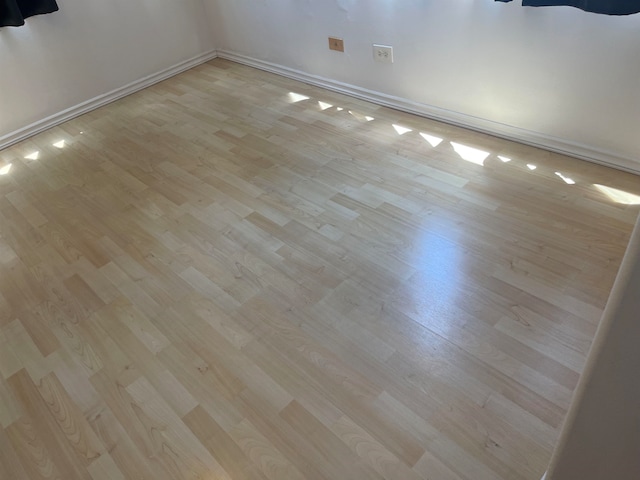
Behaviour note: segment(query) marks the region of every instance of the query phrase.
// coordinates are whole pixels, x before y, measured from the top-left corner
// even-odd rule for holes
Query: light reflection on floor
[[[559,172],[555,172],[556,175],[563,180],[566,184],[571,185],[575,185],[576,182],[571,178],[564,175],[563,173]]]
[[[442,143],[443,139],[439,137],[425,133],[421,132],[420,135],[423,138],[433,147],[437,147],[440,143]]]
[[[305,100],[309,100],[311,98],[310,97],[297,93],[293,92],[289,92],[288,96],[289,94],[290,103],[297,103]]]
[[[490,154],[490,153],[482,150],[454,142],[449,142],[459,156],[463,159],[469,162],[482,166],[484,166],[484,162]]]
[[[601,192],[605,194],[608,198],[617,203],[627,205],[640,205],[640,196],[621,190],[606,186],[598,184],[593,185]]]
[[[438,322],[437,331],[446,332],[452,315],[457,315],[454,306],[460,304],[458,296],[464,294],[464,288],[463,281],[465,277],[461,246],[456,229],[446,229],[438,232],[424,232],[419,239],[414,265],[418,271],[410,279],[404,292],[415,311],[415,318],[425,322]]]
[[[457,142],[448,142],[461,159],[480,166],[485,166],[486,161],[492,157],[491,152]],[[595,184],[591,185],[605,195],[607,199],[615,203],[627,205],[640,205],[640,196],[622,190],[607,186]],[[417,132],[431,147],[435,148],[442,144],[443,138],[423,132]],[[564,172],[553,171],[548,174],[552,174],[566,185],[571,186],[579,184],[576,180]],[[288,92],[288,100],[291,104],[311,100],[308,96],[293,92]],[[399,136],[406,136],[415,131],[408,127],[393,123],[391,125]],[[375,120],[373,116],[362,114],[353,110],[347,110],[353,117],[361,121],[368,122]],[[503,155],[494,155],[503,164],[517,164],[512,157]],[[333,108],[333,104],[321,101],[317,101],[319,108],[323,112]],[[539,167],[535,164],[521,162],[529,171],[538,171]],[[38,158],[38,151],[25,157],[34,160]],[[344,107],[335,106],[335,111],[340,112],[345,111]],[[59,145],[64,146],[64,141],[60,141]]]
[[[395,124],[392,124],[393,127],[398,134],[399,135],[403,135],[407,133],[412,132],[412,129]]]

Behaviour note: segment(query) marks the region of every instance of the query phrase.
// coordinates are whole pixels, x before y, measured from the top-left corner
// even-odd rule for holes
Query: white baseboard
[[[77,105],[36,122],[23,128],[0,137],[0,150],[83,114],[155,84],[194,67],[217,57],[217,50],[212,50],[179,63],[173,66],[114,90],[96,97]]]
[[[593,146],[570,141],[533,131],[523,129],[422,103],[415,102],[405,98],[397,97],[366,89],[357,86],[310,74],[283,66],[226,50],[218,50],[218,57],[246,65],[351,96],[384,106],[454,125],[555,152],[630,172],[640,174],[640,161],[620,155],[615,152],[601,149]]]

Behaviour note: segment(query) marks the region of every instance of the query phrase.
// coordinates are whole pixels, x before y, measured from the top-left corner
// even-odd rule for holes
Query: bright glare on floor
[[[399,135],[403,135],[407,133],[412,131],[411,129],[404,127],[403,127],[399,125],[393,124],[393,127]]]
[[[289,97],[292,103],[296,103],[302,101],[307,100],[311,97],[304,96],[304,95],[292,92],[289,92]]]
[[[555,172],[555,174],[561,178],[564,182],[570,185],[574,185],[576,182],[572,179],[563,175],[561,172]]]
[[[0,175],[5,175],[9,173],[12,167],[12,164],[10,163],[1,168],[0,169]]]
[[[39,151],[36,151],[24,157],[26,159],[33,160],[37,160],[39,157]]]
[[[617,203],[628,205],[640,205],[640,196],[632,194],[628,192],[610,187],[598,184],[593,184],[597,189],[606,195],[612,200]]]
[[[360,121],[364,121],[369,122],[375,120],[375,118],[370,116],[366,116],[349,110],[348,113],[349,113],[353,116]]]
[[[423,138],[434,148],[438,146],[443,140],[444,139],[435,136],[420,132],[420,136]]]
[[[450,142],[450,143],[458,155],[465,160],[478,165],[483,166],[486,159],[491,153],[484,151],[478,149],[454,142]]]

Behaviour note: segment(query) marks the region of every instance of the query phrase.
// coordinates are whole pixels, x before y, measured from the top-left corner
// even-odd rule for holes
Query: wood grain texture
[[[132,479],[324,480],[347,479],[424,480],[538,480],[544,472],[638,212],[640,181],[635,176],[387,109],[217,59],[0,152],[0,402],[0,479]],[[617,189],[610,197],[594,184]]]

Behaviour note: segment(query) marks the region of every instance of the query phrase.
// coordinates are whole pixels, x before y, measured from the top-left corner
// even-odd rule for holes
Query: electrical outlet
[[[385,63],[394,63],[393,56],[393,48],[392,46],[373,44],[373,57],[376,62]]]
[[[329,46],[330,50],[336,51],[339,52],[344,52],[344,40],[336,37],[329,37]]]

